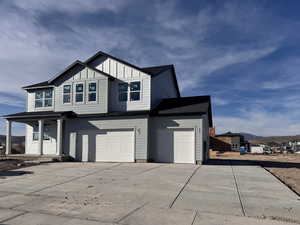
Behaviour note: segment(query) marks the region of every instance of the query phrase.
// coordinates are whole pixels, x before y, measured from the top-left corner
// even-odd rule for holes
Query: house
[[[3,116],[7,120],[6,153],[11,154],[11,126],[12,122],[26,123],[26,139],[25,154],[44,155],[64,155],[72,157],[77,161],[132,162],[202,163],[208,159],[209,136],[208,131],[212,124],[212,120],[210,96],[181,97],[178,85],[174,65],[168,65],[142,68],[100,51],[84,62],[77,60],[61,72],[46,81],[23,87],[27,94],[27,111]]]
[[[231,145],[231,151],[240,151],[240,147],[242,146],[247,147],[247,144],[244,139],[243,135],[239,134],[241,133],[236,133],[228,132],[227,133],[216,135],[215,134],[215,138],[219,140],[220,141],[227,143]]]

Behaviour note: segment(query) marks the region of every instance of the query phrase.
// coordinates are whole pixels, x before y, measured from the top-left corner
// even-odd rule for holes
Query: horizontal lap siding
[[[171,129],[190,128],[195,129],[195,134],[196,132],[195,139],[195,148],[196,154],[195,152],[196,160],[201,162],[203,158],[202,154],[203,148],[203,118],[200,116],[189,116],[191,117],[185,116],[181,116],[183,117],[156,117],[150,118],[150,122],[149,120],[150,126],[150,148],[149,152],[151,157],[155,151],[156,132],[160,129]]]
[[[98,119],[94,118],[92,119],[74,119],[66,120],[65,125],[65,136],[64,149],[65,153],[69,154],[69,141],[70,133],[86,130],[109,129],[135,129],[135,160],[147,160],[148,136],[148,118],[136,118],[132,119],[128,118],[124,119]]]

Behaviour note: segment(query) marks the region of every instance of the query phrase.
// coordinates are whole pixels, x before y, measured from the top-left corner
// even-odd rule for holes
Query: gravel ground
[[[213,159],[240,160],[258,163],[270,172],[277,177],[300,196],[300,154],[288,154],[266,155],[251,155],[253,154],[240,155],[239,153],[231,152],[220,153],[212,152],[210,157]]]

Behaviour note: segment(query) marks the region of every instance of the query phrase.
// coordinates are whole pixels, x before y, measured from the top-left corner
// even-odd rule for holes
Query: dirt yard
[[[252,154],[241,155],[236,152],[227,152],[223,153],[217,152],[211,152],[211,159],[222,159],[238,161],[240,160],[257,163],[262,166],[267,170],[277,177],[300,196],[300,154],[289,154],[267,155],[250,155]]]

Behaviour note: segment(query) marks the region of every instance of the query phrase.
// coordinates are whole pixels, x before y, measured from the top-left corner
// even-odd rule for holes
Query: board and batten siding
[[[71,155],[74,155],[74,149],[70,149],[70,147],[74,147],[77,146],[71,143],[70,136],[75,136],[74,133],[78,134],[79,133],[83,134],[86,130],[87,133],[91,131],[97,132],[97,130],[126,129],[133,129],[135,133],[135,160],[148,160],[148,118],[140,116],[141,117],[129,117],[121,119],[105,118],[98,119],[96,118],[87,118],[69,119],[65,121],[64,144],[64,153],[68,155],[71,153]],[[81,154],[83,153],[76,151],[76,158],[81,159]],[[78,143],[78,136],[77,134],[76,139]]]
[[[149,122],[150,124],[150,137],[149,144],[150,142],[149,158],[150,160],[155,158],[156,151],[155,146],[157,145],[156,140],[157,131],[159,130],[170,129],[185,129],[189,128],[195,130],[195,156],[196,160],[198,163],[202,163],[205,158],[204,156],[203,158],[203,137],[204,123],[203,121],[205,118],[199,115],[200,116],[181,116],[159,117],[154,117],[150,118]]]
[[[100,57],[89,64],[95,67],[99,70],[109,74],[117,79],[112,82],[110,87],[109,94],[109,111],[123,111],[146,110],[150,110],[151,104],[151,76],[137,69],[124,64],[116,60],[109,58],[105,57]],[[118,83],[127,82],[132,82],[135,81],[141,81],[141,97],[140,101],[131,101],[128,98],[128,102],[119,102],[118,97]]]
[[[155,108],[160,102],[162,99],[167,98],[175,98],[180,96],[177,96],[177,91],[174,85],[174,80],[171,69],[169,69],[156,76],[152,78],[151,83],[151,108]]]

